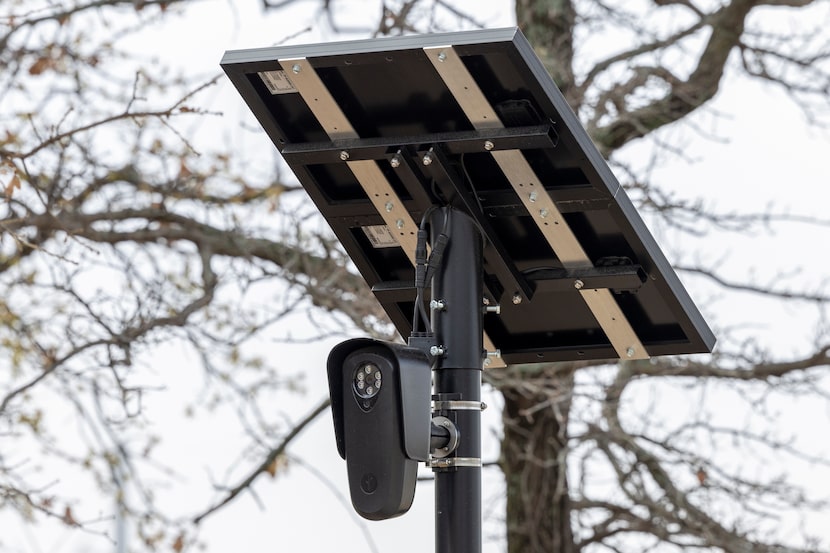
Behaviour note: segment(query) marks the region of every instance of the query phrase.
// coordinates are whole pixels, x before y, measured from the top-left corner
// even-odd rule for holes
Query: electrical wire
[[[477,189],[466,166],[465,159],[465,154],[461,154],[460,159],[461,166],[464,177],[469,185],[477,204],[482,217],[485,216],[484,208]],[[483,241],[483,247],[486,248],[490,242],[488,236],[477,217],[473,217],[473,221],[481,236]]]
[[[465,158],[466,154],[462,153],[460,157],[460,160],[462,171],[471,189],[479,209],[482,215],[484,214],[483,204],[481,203],[481,199],[471,177],[466,165]]]
[[[433,205],[423,214],[419,227],[417,239],[415,256],[416,260],[415,279],[416,296],[412,319],[412,333],[419,332],[421,321],[426,332],[432,332],[429,314],[424,305],[423,293],[427,282],[430,282],[441,264],[444,250],[449,242],[449,226],[452,208],[446,206],[444,220],[441,232],[438,236],[428,258],[426,254],[427,222],[430,216],[438,207]]]
[[[412,333],[419,333],[419,318],[427,322],[426,310],[423,306],[423,295],[426,279],[426,264],[427,260],[426,247],[426,223],[430,216],[437,206],[430,206],[424,213],[421,219],[417,236],[415,256],[416,263],[414,284],[416,291],[416,295],[412,318]]]

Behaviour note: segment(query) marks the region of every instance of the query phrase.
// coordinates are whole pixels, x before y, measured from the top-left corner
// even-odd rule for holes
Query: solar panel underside
[[[493,30],[227,52],[221,65],[322,213],[401,334],[408,336],[415,299],[413,259],[416,227],[430,206],[450,205],[473,216],[484,234],[484,301],[502,308],[484,316],[485,345],[500,350],[505,364],[586,359],[640,359],[658,355],[709,352],[715,338],[623,190],[518,29]]]

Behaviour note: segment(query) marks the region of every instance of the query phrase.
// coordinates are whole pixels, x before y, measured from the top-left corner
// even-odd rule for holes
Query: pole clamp
[[[432,458],[427,462],[427,466],[438,469],[460,467],[469,467],[480,468],[482,465],[480,458],[458,457],[449,457],[447,458]]]
[[[484,402],[478,401],[452,400],[435,400],[433,403],[433,411],[460,411],[464,410],[483,411],[487,406]]]

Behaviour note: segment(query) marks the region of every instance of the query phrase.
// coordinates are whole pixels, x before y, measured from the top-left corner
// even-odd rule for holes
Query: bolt
[[[529,200],[531,203],[535,203],[537,199],[538,195],[536,191],[534,191],[529,194]]]
[[[397,219],[396,221],[396,225],[398,229],[403,229],[403,228],[405,224],[403,220],[404,219]]]
[[[340,152],[340,159],[344,161],[348,160],[350,156],[348,152],[344,150]]]
[[[485,150],[490,151],[492,151],[494,148],[494,144],[492,141],[488,140],[486,142],[485,140],[484,146]]]
[[[435,357],[443,355],[445,352],[445,348],[442,346],[437,345],[433,345],[432,347],[431,345],[429,352],[431,356]]]
[[[543,208],[544,209],[541,209],[539,213],[541,218],[545,218],[547,217],[549,213],[547,209]]]
[[[488,351],[486,355],[490,358],[501,358],[501,353],[500,349],[496,349],[495,351]]]
[[[626,353],[627,357],[633,357],[633,356],[635,352],[635,348],[631,346],[626,349]]]
[[[515,305],[519,305],[522,301],[522,297],[518,292],[513,295],[512,299],[512,303]]]
[[[578,279],[574,281],[574,288],[578,290],[582,289],[584,287],[584,283],[582,280]]]
[[[394,206],[394,205],[391,201],[387,201],[385,205],[386,212],[391,212]]]
[[[396,154],[392,159],[391,157],[390,163],[393,168],[398,168],[400,165],[400,159]]]
[[[485,313],[489,313],[500,314],[500,305],[498,305],[492,306],[489,305],[485,306],[484,311]]]
[[[441,51],[438,55],[438,59],[440,62],[444,62],[446,60],[447,56],[445,52],[443,51]]]
[[[427,166],[431,164],[433,160],[431,155],[429,152],[424,155],[423,160],[423,166]]]
[[[443,311],[446,307],[446,303],[442,300],[439,299],[437,300],[434,299],[430,301],[430,308],[433,310]]]
[[[292,66],[292,70],[294,74],[296,74],[300,73],[301,69],[301,65],[299,64],[295,64]]]
[[[490,302],[489,298],[485,297],[482,300],[484,305],[486,306],[490,304]]]

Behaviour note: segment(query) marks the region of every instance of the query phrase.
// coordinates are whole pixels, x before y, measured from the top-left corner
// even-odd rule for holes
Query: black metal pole
[[[434,374],[436,412],[455,422],[459,435],[459,444],[454,454],[435,464],[436,553],[480,553],[482,532],[481,510],[481,372],[483,357],[482,328],[482,238],[473,220],[463,213],[444,208],[435,212],[431,218],[432,244],[436,244],[441,232],[449,236],[442,263],[436,270],[432,283],[433,314],[432,323],[438,345],[445,350],[439,359]]]

